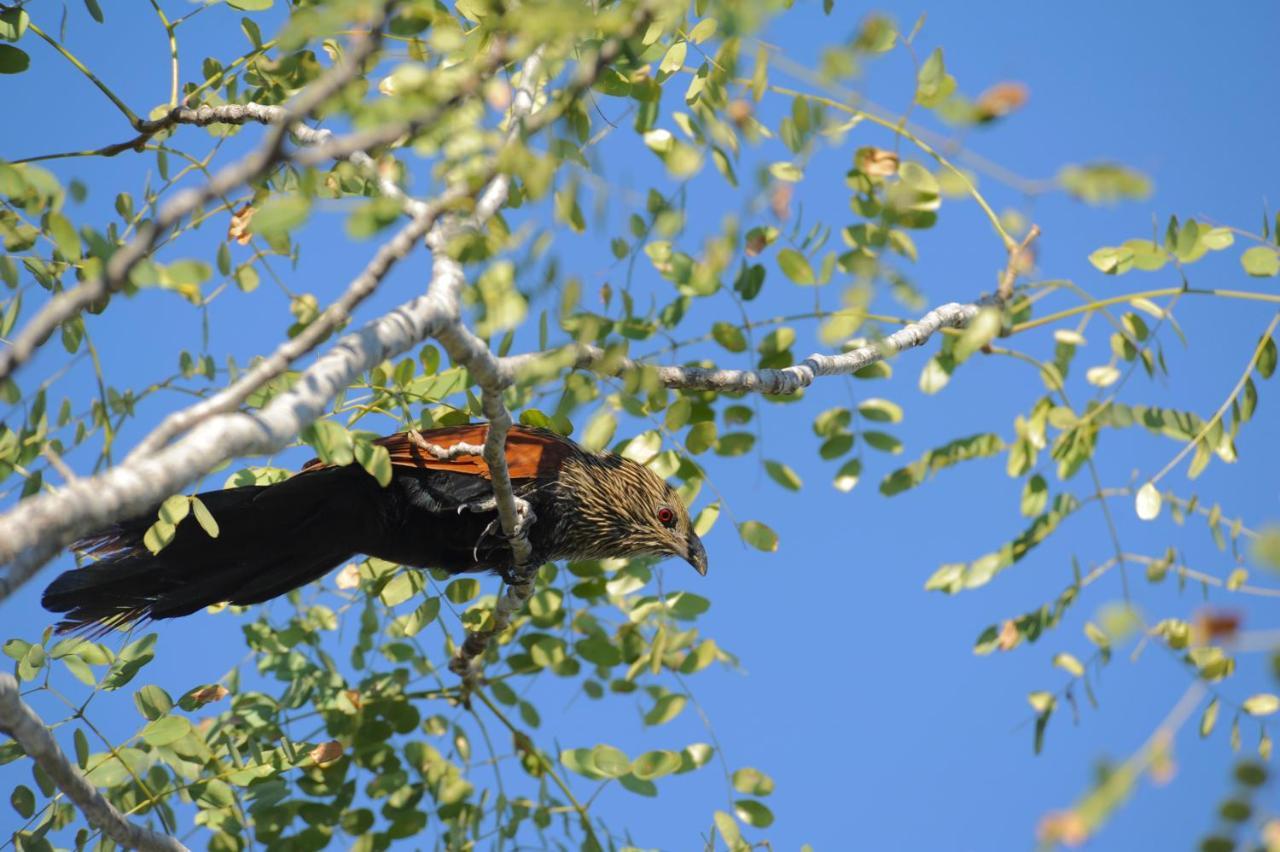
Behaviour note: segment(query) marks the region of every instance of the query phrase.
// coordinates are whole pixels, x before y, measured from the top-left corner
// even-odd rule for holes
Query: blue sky
[[[732,766],[757,766],[774,777],[775,848],[1026,848],[1042,813],[1068,805],[1087,787],[1099,757],[1123,758],[1137,748],[1187,687],[1188,677],[1170,655],[1150,646],[1134,662],[1125,648],[1094,684],[1101,709],[1061,710],[1051,722],[1042,755],[1032,756],[1027,691],[1060,688],[1067,678],[1049,662],[1059,650],[1089,656],[1081,625],[1122,593],[1115,572],[1088,591],[1052,635],[1012,653],[978,658],[970,648],[982,627],[1050,601],[1070,582],[1072,555],[1088,566],[1108,557],[1111,544],[1097,507],[1080,513],[1054,539],[985,588],[953,597],[923,591],[923,582],[941,563],[974,559],[1020,532],[1019,483],[1005,477],[1002,457],[947,470],[928,486],[888,500],[874,489],[882,476],[934,446],[981,430],[1012,436],[1014,419],[1040,392],[1035,372],[1008,360],[977,357],[936,397],[915,391],[927,351],[899,357],[889,382],[824,381],[796,406],[765,406],[764,456],[789,462],[807,483],[799,495],[779,490],[751,457],[706,460],[710,476],[736,518],[766,520],[782,538],[776,555],[747,550],[724,522],[708,538],[712,572],[702,580],[676,562],[665,566],[662,583],[713,599],[701,627],[742,660],[740,671],[714,670],[689,682]],[[1028,178],[1050,177],[1065,163],[1115,159],[1151,174],[1156,190],[1148,200],[1092,209],[1056,193],[1023,208],[1019,193],[984,177],[979,186],[998,210],[1021,207],[1041,226],[1039,277],[1073,279],[1099,296],[1178,283],[1172,271],[1107,279],[1087,263],[1090,250],[1148,234],[1174,213],[1257,230],[1264,204],[1277,203],[1273,54],[1280,13],[1272,3],[1190,5],[954,3],[881,5],[905,27],[927,10],[920,48],[945,47],[948,68],[969,96],[1000,80],[1023,80],[1032,94],[1025,110],[967,138],[970,149]],[[1172,379],[1131,382],[1124,400],[1210,413],[1228,393],[1272,313],[1266,305],[1185,300],[1178,312],[1191,346],[1165,339]],[[1227,791],[1232,758],[1222,726],[1206,743],[1185,729],[1176,741],[1177,776],[1167,787],[1144,782],[1091,849],[1183,848],[1212,827],[1216,803]],[[53,53],[31,39],[32,72],[0,80],[8,115],[0,157],[100,145],[128,136],[119,116]],[[173,294],[149,290],[90,322],[107,371],[135,384],[165,374],[199,335],[199,317]],[[98,31],[78,7],[70,13],[68,43],[139,111],[167,97],[166,48],[155,21],[141,8],[107,8],[109,30]],[[939,228],[918,236],[922,258],[908,272],[930,304],[968,300],[993,286],[1003,252],[974,204],[946,202]],[[1238,442],[1242,464],[1214,464],[1192,485],[1181,468],[1164,483],[1182,495],[1196,491],[1253,526],[1280,519],[1280,462],[1272,447],[1278,424],[1272,384]],[[608,741],[631,753],[709,739],[697,714],[688,711],[670,725],[646,730],[624,698],[600,706],[545,678],[535,686],[547,733],[566,748]],[[713,766],[663,783],[657,801],[608,789],[598,807],[643,846],[692,849],[727,795]],[[820,460],[809,424],[816,412],[850,399],[890,397],[905,409],[899,458],[865,450],[863,483],[846,495],[828,487],[834,467]],[[176,692],[218,677],[244,653],[233,619],[201,615],[162,627],[159,656],[144,678]],[[210,352],[244,358],[273,344],[290,321],[286,299],[267,281],[255,294],[227,293],[211,306]],[[297,268],[273,264],[289,288],[332,298],[373,250],[342,237],[340,215],[312,223]],[[887,134],[859,127],[840,148],[816,155],[796,195],[808,218],[848,224],[843,174],[856,145],[893,146]],[[1231,566],[1199,524],[1139,523],[1126,500],[1113,503],[1126,550],[1156,554],[1172,543],[1194,567],[1224,575]],[[802,65],[815,65],[819,48],[852,32],[863,12],[838,2],[830,18],[806,2],[772,25],[766,37]],[[1098,455],[1106,486],[1127,486],[1162,467],[1178,446],[1133,429],[1106,433]],[[113,161],[56,161],[53,171],[91,186],[83,217],[90,222],[154,163],[126,153]],[[557,236],[556,248],[591,290],[613,277],[607,239],[620,233],[620,217],[603,232]],[[621,133],[599,149],[605,179],[640,189],[664,179],[658,166]],[[868,68],[867,95],[890,109],[902,109],[912,96],[913,71],[900,51]],[[688,248],[701,245],[699,226],[742,204],[711,172],[689,194]],[[185,80],[220,38],[240,40],[236,15],[214,8],[184,36]],[[1271,290],[1276,280],[1245,278],[1235,248],[1190,267],[1193,286]],[[1130,578],[1146,617],[1186,616],[1200,605],[1200,591],[1147,586],[1136,571]],[[34,637],[50,620],[38,607],[39,580],[3,606],[4,636]],[[426,281],[427,259],[422,253],[396,273],[361,317],[404,300]],[[1252,654],[1222,691],[1236,700],[1270,687],[1265,657]],[[813,294],[772,286],[752,312],[764,316],[810,306]],[[127,697],[98,703],[96,720],[125,735],[140,721]],[[1248,629],[1276,625],[1271,606],[1212,592],[1209,600],[1243,611]],[[1072,389],[1084,398],[1083,368],[1107,359],[1100,325],[1076,363]],[[59,384],[60,392],[87,401],[91,377],[82,364]],[[61,8],[39,1],[28,6],[39,23],[54,26]],[[1011,342],[1043,356],[1053,347],[1048,333]],[[29,776],[19,763],[0,768],[3,789]],[[800,326],[797,354],[820,348],[812,327]],[[641,263],[637,288],[668,288]],[[60,361],[46,354],[31,367],[32,375],[48,375]],[[721,318],[728,300],[699,307],[706,321]],[[777,145],[750,156],[760,163],[785,157]],[[1257,726],[1244,725],[1246,749],[1256,742]],[[205,232],[192,245],[209,246],[219,234]],[[280,459],[287,466],[306,458],[301,450]],[[154,418],[176,399],[146,409]]]

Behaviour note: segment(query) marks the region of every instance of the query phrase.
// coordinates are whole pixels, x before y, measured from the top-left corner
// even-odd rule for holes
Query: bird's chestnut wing
[[[465,452],[444,459],[439,456],[460,444],[482,446],[487,435],[488,425],[481,423],[421,431],[416,433],[400,432],[373,441],[388,450],[393,468],[440,471],[490,479],[490,471],[482,455]],[[562,462],[577,449],[565,438],[548,431],[514,425],[507,434],[506,453],[510,478],[517,481],[557,477]],[[303,467],[303,472],[326,466],[316,458]]]

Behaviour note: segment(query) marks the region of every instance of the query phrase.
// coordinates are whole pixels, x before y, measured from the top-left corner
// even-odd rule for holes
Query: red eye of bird
[[[674,526],[676,518],[674,511],[670,508],[664,506],[659,509],[657,515],[658,520],[664,525],[668,527]]]

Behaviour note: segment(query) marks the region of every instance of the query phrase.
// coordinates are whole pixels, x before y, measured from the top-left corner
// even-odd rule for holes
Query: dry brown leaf
[[[726,115],[740,130],[744,127],[752,116],[754,111],[752,103],[745,99],[736,99],[728,104],[725,110]]]
[[[250,204],[246,203],[232,215],[228,231],[227,239],[236,241],[239,245],[245,245],[250,242],[252,235],[248,227],[256,209]]]
[[[1232,640],[1238,633],[1242,623],[1242,615],[1238,611],[1207,608],[1197,612],[1194,619],[1192,629],[1195,644],[1202,644],[1216,641],[1220,642]]]
[[[1280,819],[1271,819],[1266,822],[1262,828],[1261,836],[1267,852],[1280,852]]]
[[[343,754],[345,750],[339,741],[333,740],[318,745],[309,752],[309,757],[318,765],[322,765],[338,760]]]
[[[499,112],[503,112],[510,106],[512,99],[511,87],[504,81],[492,78],[485,86],[484,91],[485,99],[490,108]]]
[[[745,252],[747,256],[752,257],[758,256],[767,246],[767,241],[765,237],[762,233],[757,232],[748,235],[745,246]]]
[[[865,174],[875,177],[888,177],[897,173],[900,162],[898,155],[891,151],[869,146],[858,149],[855,155],[855,167]]]
[[[1033,244],[1019,250],[1014,260],[1014,268],[1016,273],[1020,275],[1028,275],[1034,270],[1037,260],[1036,253],[1036,248]]]
[[[1050,812],[1042,818],[1037,829],[1038,839],[1045,843],[1060,843],[1065,846],[1074,847],[1082,845],[1088,838],[1088,828],[1079,814],[1072,810]]]
[[[1029,89],[1024,83],[1007,81],[995,84],[979,95],[976,104],[980,120],[989,121],[1009,114],[1023,107],[1029,99]]]
[[[1016,647],[1021,641],[1021,636],[1013,620],[1006,620],[1002,623],[997,640],[997,646],[1002,651],[1009,651]]]
[[[229,690],[225,687],[219,684],[202,687],[202,688],[192,693],[191,698],[199,707],[209,703],[215,702],[224,698],[229,694]]]
[[[789,218],[790,208],[790,202],[793,192],[792,185],[785,183],[776,183],[773,188],[770,197],[770,207],[773,214],[777,219],[784,221]]]
[[[360,575],[359,568],[353,563],[349,563],[335,576],[335,584],[339,589],[346,590],[350,590],[358,588],[360,584]]]

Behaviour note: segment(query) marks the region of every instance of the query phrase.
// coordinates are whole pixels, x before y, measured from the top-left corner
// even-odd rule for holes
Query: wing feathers
[[[388,450],[393,467],[423,470],[437,470],[490,478],[489,468],[480,452],[487,434],[488,424],[481,423],[414,432],[401,432],[373,441]],[[513,481],[555,476],[564,459],[575,451],[573,444],[555,433],[523,426],[514,426],[507,432],[506,451],[509,472]],[[302,467],[303,472],[327,466],[316,458]]]

